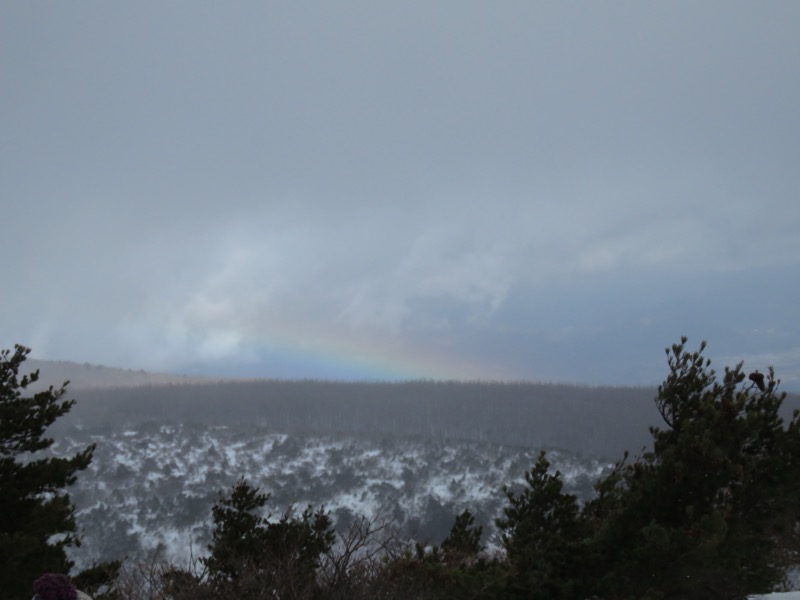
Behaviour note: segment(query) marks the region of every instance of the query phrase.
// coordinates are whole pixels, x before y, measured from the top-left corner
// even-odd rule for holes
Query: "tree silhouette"
[[[31,349],[17,344],[13,353],[7,349],[0,352],[0,579],[3,583],[4,596],[8,598],[30,598],[33,581],[46,572],[68,573],[74,564],[66,556],[65,548],[79,544],[76,533],[75,510],[65,489],[76,481],[76,473],[90,464],[95,446],[91,445],[71,458],[57,458],[40,454],[53,444],[53,440],[44,436],[48,427],[71,409],[75,400],[62,400],[68,381],[56,389],[52,386],[28,396],[22,395],[30,385],[38,381],[39,371],[21,375],[20,370]]]
[[[655,401],[666,427],[650,429],[653,445],[630,463],[626,455],[596,486],[596,497],[579,509],[575,498],[563,493],[560,473],[550,474],[544,454],[527,476],[528,488],[521,494],[508,493],[510,505],[498,524],[502,530],[510,567],[508,590],[511,596],[568,600],[596,595],[602,598],[666,598],[726,600],[774,590],[795,560],[800,535],[800,414],[786,426],[778,413],[784,399],[771,368],[762,379],[750,376],[751,385],[746,385],[741,363],[725,370],[720,380],[703,353],[705,342],[696,353],[685,350],[686,337],[681,342],[667,349],[669,371]]]

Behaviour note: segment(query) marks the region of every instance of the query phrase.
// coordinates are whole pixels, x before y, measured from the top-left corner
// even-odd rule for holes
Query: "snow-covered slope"
[[[448,532],[457,513],[470,508],[491,543],[494,519],[500,515],[505,502],[502,485],[520,485],[526,472],[535,463],[539,450],[471,442],[440,442],[418,439],[375,439],[277,434],[261,428],[208,427],[154,424],[121,431],[74,429],[54,446],[57,453],[69,454],[91,442],[98,444],[94,460],[71,492],[84,533],[84,544],[73,555],[79,563],[129,556],[163,545],[168,555],[178,562],[202,552],[207,542],[212,504],[241,476],[271,494],[269,508],[273,514],[325,504],[338,527],[344,528],[358,515],[391,520],[411,537],[438,543]],[[567,489],[583,497],[591,493],[593,482],[608,464],[564,452],[551,452],[548,458],[562,472]]]

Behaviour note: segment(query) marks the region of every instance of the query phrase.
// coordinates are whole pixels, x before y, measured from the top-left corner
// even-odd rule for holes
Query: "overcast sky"
[[[38,357],[162,371],[267,377],[521,379],[598,384],[657,384],[666,374],[664,348],[687,334],[691,349],[707,339],[708,355],[719,369],[745,359],[747,369],[774,367],[789,390],[800,386],[800,2],[484,2],[427,0],[418,2],[5,2],[0,5],[0,201],[2,205],[0,348],[22,342]]]

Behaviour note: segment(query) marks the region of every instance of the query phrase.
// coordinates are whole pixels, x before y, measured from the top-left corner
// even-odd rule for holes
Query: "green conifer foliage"
[[[39,379],[38,371],[22,376],[19,371],[31,350],[17,344],[13,353],[7,349],[0,352],[0,579],[3,583],[3,597],[14,599],[30,599],[33,581],[46,572],[68,573],[73,565],[66,556],[65,547],[80,544],[76,534],[75,510],[65,489],[75,481],[77,472],[86,468],[91,462],[94,444],[70,458],[57,458],[40,454],[53,444],[53,440],[44,436],[48,427],[72,408],[74,400],[62,400],[68,381],[58,388],[51,387],[31,395],[23,395],[28,387]]]
[[[321,555],[329,551],[335,538],[330,517],[321,509],[314,511],[310,506],[297,518],[285,513],[278,521],[270,521],[268,516],[261,515],[269,497],[250,485],[246,480],[240,479],[226,496],[222,496],[212,510],[214,524],[212,542],[209,546],[210,556],[201,560],[207,571],[210,584],[218,597],[282,597],[299,599],[316,598],[319,593],[315,576]]]
[[[509,505],[499,523],[510,569],[507,588],[509,597],[575,600],[594,597],[610,600],[731,600],[774,590],[783,580],[788,568],[797,562],[800,523],[800,416],[796,413],[787,426],[778,413],[784,399],[773,372],[744,375],[742,364],[726,369],[720,380],[703,354],[705,343],[695,352],[686,351],[684,338],[667,350],[669,374],[659,389],[656,404],[665,426],[651,428],[652,446],[630,462],[627,454],[596,486],[596,497],[580,508],[574,496],[563,493],[560,473],[551,474],[544,453],[526,477],[528,486],[520,495],[506,490]]]
[[[582,547],[585,537],[585,525],[581,517],[577,496],[563,493],[563,483],[560,472],[549,473],[550,463],[542,451],[535,466],[525,475],[527,486],[520,494],[504,489],[510,505],[504,509],[504,518],[498,519],[497,524],[502,533],[502,538],[511,571],[508,588],[509,597],[536,600],[554,600],[580,596],[581,578],[577,575],[582,562]]]
[[[483,528],[475,525],[475,519],[469,510],[465,510],[457,516],[448,536],[441,543],[441,554],[445,563],[459,565],[474,562],[482,551],[481,539]]]
[[[608,561],[606,582],[614,597],[663,597],[679,594],[687,598],[730,598],[771,591],[782,579],[797,547],[796,529],[800,499],[800,466],[797,414],[787,428],[778,413],[785,396],[777,391],[778,382],[770,368],[764,387],[748,383],[741,364],[725,370],[721,381],[702,354],[705,344],[696,352],[685,351],[686,338],[667,349],[669,376],[659,388],[656,403],[666,428],[651,428],[654,447],[615,474],[615,502],[606,501],[605,520],[594,542]]]
[[[219,583],[233,581],[243,572],[253,569],[262,558],[265,546],[267,519],[258,514],[269,499],[269,495],[260,493],[259,489],[251,487],[246,481],[240,480],[232,489],[228,496],[221,496],[219,502],[212,507],[212,515],[215,526],[212,535],[213,542],[208,547],[211,554],[202,560],[212,580]]]

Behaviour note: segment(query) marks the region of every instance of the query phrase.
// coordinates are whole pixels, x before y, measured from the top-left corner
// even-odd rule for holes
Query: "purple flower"
[[[76,600],[77,596],[76,589],[69,578],[61,574],[49,573],[42,576],[35,581],[33,586],[35,594],[41,600]]]

